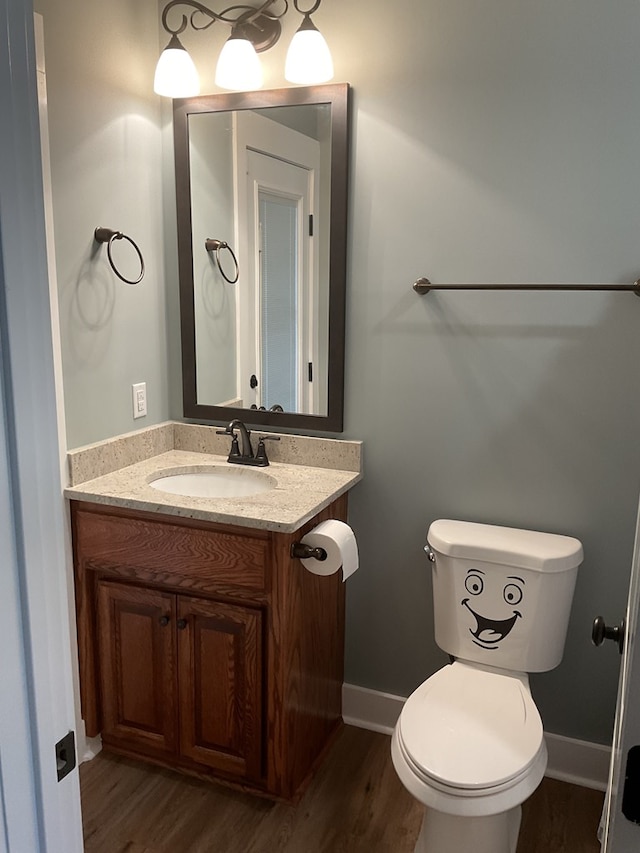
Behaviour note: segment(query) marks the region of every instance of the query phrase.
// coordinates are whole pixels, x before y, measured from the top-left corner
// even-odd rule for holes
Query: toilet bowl
[[[428,806],[464,816],[481,816],[503,812],[522,802],[539,784],[546,766],[546,750],[541,719],[529,691],[526,676],[509,675],[456,662],[440,670],[420,686],[406,702],[393,736],[394,765],[402,781],[415,797]]]
[[[507,675],[457,662],[440,670],[420,686],[406,702],[392,738],[392,760],[398,776],[409,792],[429,809],[416,850],[428,853],[513,853],[516,847],[520,820],[520,806],[538,786],[546,770],[547,756],[541,720],[529,691],[526,675]]]
[[[577,569],[582,559],[582,544],[569,537],[452,521],[437,521],[429,529],[427,551],[433,563],[436,643],[452,656],[453,661],[426,680],[407,699],[394,730],[391,747],[392,760],[398,776],[409,792],[427,808],[414,853],[516,853],[522,804],[541,782],[546,768],[547,755],[542,722],[529,688],[528,672],[554,668],[561,658]]]

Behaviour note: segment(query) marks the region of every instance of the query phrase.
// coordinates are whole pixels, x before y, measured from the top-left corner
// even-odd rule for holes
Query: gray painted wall
[[[421,274],[439,282],[627,282],[639,277],[640,174],[636,142],[640,125],[640,71],[631,56],[640,28],[636,4],[622,1],[605,8],[596,0],[535,3],[409,2],[394,6],[373,0],[341,5],[340,15],[317,16],[337,59],[337,75],[354,85],[353,165],[348,300],[346,433],[364,440],[366,476],[351,500],[351,517],[362,551],[362,571],[348,582],[347,681],[405,695],[444,661],[433,641],[429,571],[421,550],[429,523],[438,516],[468,519],[571,534],[583,540],[586,557],[579,577],[564,661],[556,671],[531,679],[547,730],[601,743],[610,740],[618,672],[617,650],[590,646],[590,621],[600,612],[613,622],[624,614],[638,493],[640,403],[635,366],[640,354],[640,300],[629,294],[413,294],[411,284]]]
[[[106,9],[73,0],[37,0],[36,9],[44,19],[55,234],[68,447],[74,447],[167,419],[169,408],[162,205],[162,166],[161,105],[150,84],[158,54],[158,20],[156,3],[116,0]],[[108,266],[106,247],[93,242],[94,227],[105,226],[129,234],[141,248],[146,264],[146,275],[138,287],[123,284]],[[147,382],[148,417],[133,421],[131,384]],[[137,273],[135,254],[121,240],[113,246],[114,257],[122,264],[125,277],[133,278]]]
[[[577,535],[585,545],[564,661],[555,672],[533,677],[533,690],[548,731],[605,743],[610,739],[619,662],[614,647],[595,650],[589,640],[591,618],[600,612],[611,622],[623,616],[638,495],[640,402],[634,368],[640,357],[640,300],[629,294],[414,294],[410,286],[420,274],[439,282],[630,282],[640,274],[638,133],[640,122],[640,75],[635,48],[640,28],[634,0],[605,5],[597,0],[541,0],[537,3],[407,0],[399,5],[374,0],[324,1],[315,18],[331,45],[338,79],[353,84],[352,171],[350,212],[345,436],[365,441],[365,479],[351,494],[351,519],[361,546],[361,570],[348,582],[347,681],[405,695],[446,660],[433,642],[429,573],[421,550],[430,521],[443,515]],[[177,379],[175,258],[156,232],[157,170],[156,115],[161,108],[166,138],[167,112],[150,94],[156,4],[117,0],[124,16],[109,12],[109,25],[80,4],[62,3],[43,0],[51,97],[55,207],[66,342],[65,374],[70,446],[131,428],[116,397],[143,376],[131,364],[150,370],[130,341],[136,325],[135,289],[113,285],[108,320],[83,327],[70,311],[84,268],[100,283],[107,267],[90,262],[91,231],[100,222],[147,236],[159,268],[146,281],[167,275],[170,324],[163,349],[163,305],[154,302],[148,348],[158,384],[166,366]],[[198,63],[210,62],[227,33],[184,35],[188,49],[199,40]],[[265,57],[267,86],[282,86],[286,38]],[[170,157],[164,161],[165,219],[171,223]],[[52,34],[45,8],[64,18]],[[108,163],[95,163],[93,153],[105,150],[112,141]],[[179,414],[175,380],[169,386],[173,415]],[[288,39],[297,25],[294,12],[285,26]],[[126,193],[105,192],[115,178]],[[202,89],[212,92],[212,63]],[[130,154],[139,168],[129,173]],[[153,410],[147,422],[165,416]]]

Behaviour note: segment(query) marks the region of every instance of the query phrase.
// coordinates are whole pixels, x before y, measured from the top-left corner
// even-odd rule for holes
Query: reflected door
[[[267,410],[276,404],[286,411],[303,411],[300,362],[306,344],[300,333],[304,328],[299,319],[299,310],[304,301],[304,271],[300,264],[300,251],[303,240],[300,232],[301,210],[305,199],[278,195],[272,191],[260,190],[258,210],[259,260],[258,295],[259,303],[259,320],[258,397]]]
[[[285,411],[310,412],[313,408],[313,384],[312,380],[314,312],[310,265],[312,261],[311,233],[312,187],[313,174],[309,170],[258,152],[248,152],[248,182],[252,263],[250,268],[249,285],[252,307],[245,314],[252,328],[242,332],[241,340],[247,343],[242,361],[251,404],[268,408],[279,405]],[[251,375],[257,377],[257,384],[250,382]]]

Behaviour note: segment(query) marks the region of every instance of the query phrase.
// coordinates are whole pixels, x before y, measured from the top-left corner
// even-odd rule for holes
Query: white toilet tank
[[[435,638],[439,647],[456,658],[520,672],[547,671],[557,666],[562,658],[577,573],[583,554],[581,542],[571,537],[462,521],[440,519],[431,524],[426,538],[434,554],[433,578]]]

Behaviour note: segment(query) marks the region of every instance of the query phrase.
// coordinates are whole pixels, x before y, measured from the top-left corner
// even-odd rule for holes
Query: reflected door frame
[[[250,111],[238,111],[234,117],[234,189],[236,208],[236,243],[238,247],[241,274],[238,282],[236,307],[238,352],[237,395],[244,407],[262,406],[260,385],[252,389],[248,381],[252,374],[259,375],[260,331],[260,278],[258,197],[261,190],[294,197],[300,193],[292,186],[277,185],[269,178],[254,176],[250,163],[252,154],[263,155],[277,164],[289,165],[307,173],[308,209],[303,201],[301,217],[304,221],[311,214],[315,222],[319,221],[319,196],[317,182],[320,166],[320,144],[315,140]],[[298,372],[306,386],[305,392],[297,394],[300,404],[297,411],[303,413],[319,412],[322,402],[319,382],[307,380],[307,364],[311,363],[317,377],[321,374],[319,340],[328,334],[328,329],[316,328],[321,316],[319,308],[319,252],[305,222],[301,220],[299,231],[305,242],[304,261],[299,270],[304,280],[302,306],[298,320],[305,327],[299,338],[301,345]]]

